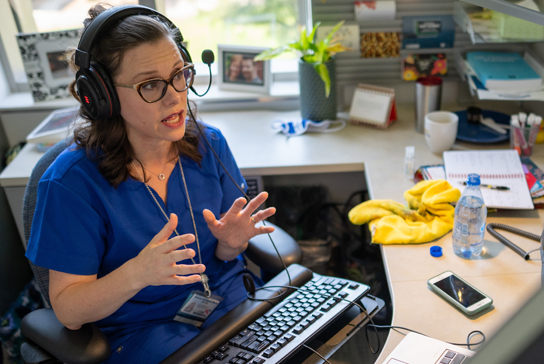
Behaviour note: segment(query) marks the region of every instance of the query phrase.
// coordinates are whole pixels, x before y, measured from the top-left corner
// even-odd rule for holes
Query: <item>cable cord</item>
[[[329,364],[331,364],[328,360],[317,351],[310,347],[305,344],[302,344],[303,347],[308,349],[312,351],[315,354],[321,358],[325,362]]]
[[[251,200],[244,190],[241,188],[228,171],[212,146],[205,136],[199,124],[194,116],[191,108],[189,102],[187,104],[189,112],[193,121],[197,127],[201,135],[219,163],[224,171],[237,188],[239,189],[246,199],[247,203]],[[279,251],[270,234],[267,234],[275,250],[286,273],[288,278],[289,286],[291,286],[292,282],[291,277],[286,265],[283,260]],[[272,300],[283,296],[287,291],[285,291],[273,297],[266,300]],[[266,301],[263,299],[258,299],[252,298],[253,300],[260,301]],[[256,288],[255,292],[264,288],[264,287]],[[263,225],[266,226],[265,220],[262,220]]]
[[[456,343],[446,342],[449,344],[459,346],[467,346],[469,350],[472,350],[470,345],[480,345],[484,343],[486,339],[485,334],[479,330],[475,330],[470,332],[467,336],[467,343]],[[429,337],[429,336],[417,331],[403,327],[399,326],[385,325],[376,325],[373,323],[367,326],[366,331],[368,328],[370,326],[381,329],[392,329],[405,336],[407,335],[398,330],[404,330],[416,333],[425,336]],[[470,341],[474,335],[478,335],[482,336],[482,340],[478,342],[470,344]]]

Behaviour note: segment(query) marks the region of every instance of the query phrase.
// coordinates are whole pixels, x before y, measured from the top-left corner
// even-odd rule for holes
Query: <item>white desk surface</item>
[[[540,287],[540,273],[539,254],[533,254],[536,260],[526,261],[488,235],[485,244],[487,253],[478,259],[464,260],[454,255],[451,246],[451,233],[432,243],[404,246],[383,246],[382,250],[393,302],[393,324],[410,328],[444,341],[465,342],[468,332],[479,329],[489,337]],[[273,132],[270,126],[273,120],[294,120],[299,118],[299,112],[254,111],[202,113],[200,117],[203,121],[220,128],[226,137],[242,172],[247,175],[266,175],[360,171],[364,169],[371,197],[375,199],[391,199],[404,203],[403,192],[413,186],[413,181],[404,178],[404,152],[407,145],[415,145],[416,166],[442,163],[441,156],[432,154],[426,147],[424,135],[415,132],[412,106],[398,105],[399,120],[386,130],[348,124],[344,130],[329,134],[310,134],[289,138]],[[465,278],[494,299],[494,306],[473,317],[463,315],[427,288],[426,280],[446,270],[452,270]],[[8,166],[0,176],[0,184],[5,187],[25,186],[32,167],[40,156],[33,145],[27,145],[13,163]],[[500,222],[541,235],[544,213],[536,211],[527,211],[492,213],[487,222]],[[377,363],[381,363],[403,336],[393,330]],[[544,167],[544,145],[537,145],[531,160]],[[521,238],[511,237],[513,241],[527,251],[538,247],[537,243]],[[441,245],[445,256],[433,259],[428,252],[431,245]],[[483,149],[471,144],[455,144],[454,149]],[[509,144],[503,143],[493,148],[507,148]],[[459,107],[443,108],[458,111]],[[504,104],[496,107],[511,107]]]

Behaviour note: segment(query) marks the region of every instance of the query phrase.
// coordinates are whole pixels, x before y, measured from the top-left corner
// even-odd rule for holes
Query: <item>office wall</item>
[[[455,57],[468,51],[476,49],[507,50],[517,51],[526,48],[530,48],[533,44],[472,44],[468,33],[464,32],[460,27],[456,26],[454,42],[454,47],[443,49],[400,50],[400,58],[361,58],[359,52],[350,52],[340,53],[336,56],[337,62],[337,72],[339,95],[339,106],[345,109],[349,107],[357,83],[366,83],[394,88],[396,92],[396,98],[398,103],[409,103],[415,100],[414,81],[402,81],[402,58],[409,54],[424,53],[445,53],[448,61],[448,73],[444,78],[443,97],[443,104],[467,104],[478,101],[470,95],[468,85],[462,79],[455,66]],[[396,0],[396,16],[394,20],[374,22],[370,21],[356,21],[353,0],[312,0],[312,11],[314,23],[319,21],[324,25],[333,25],[343,19],[346,25],[359,25],[361,33],[376,32],[402,32],[403,17],[419,15],[454,15],[454,3],[460,0]],[[544,60],[544,47],[541,47],[540,54]],[[544,0],[538,0],[542,6]]]

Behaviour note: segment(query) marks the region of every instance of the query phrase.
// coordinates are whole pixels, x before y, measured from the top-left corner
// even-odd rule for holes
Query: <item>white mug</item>
[[[425,125],[424,123],[425,138],[427,145],[431,151],[436,154],[441,154],[445,151],[450,150],[455,141],[458,128],[458,116],[454,113],[446,111],[435,111],[437,112],[432,112],[425,115]]]

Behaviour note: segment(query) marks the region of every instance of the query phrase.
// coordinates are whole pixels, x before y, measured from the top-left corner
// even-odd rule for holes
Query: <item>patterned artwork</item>
[[[364,33],[360,35],[361,47],[361,58],[384,58],[399,57],[400,43],[400,32],[373,32],[369,33]]]
[[[64,53],[68,47],[77,47],[81,35],[82,29],[69,30],[43,33],[34,33],[18,34],[17,39],[25,70],[34,101],[36,102],[67,98],[71,96],[68,90],[69,83],[74,79],[75,75],[64,58]]]
[[[443,76],[447,74],[447,58],[445,54],[441,53],[437,54],[415,54],[406,56],[403,61],[403,79],[407,81],[413,81],[422,76]]]

